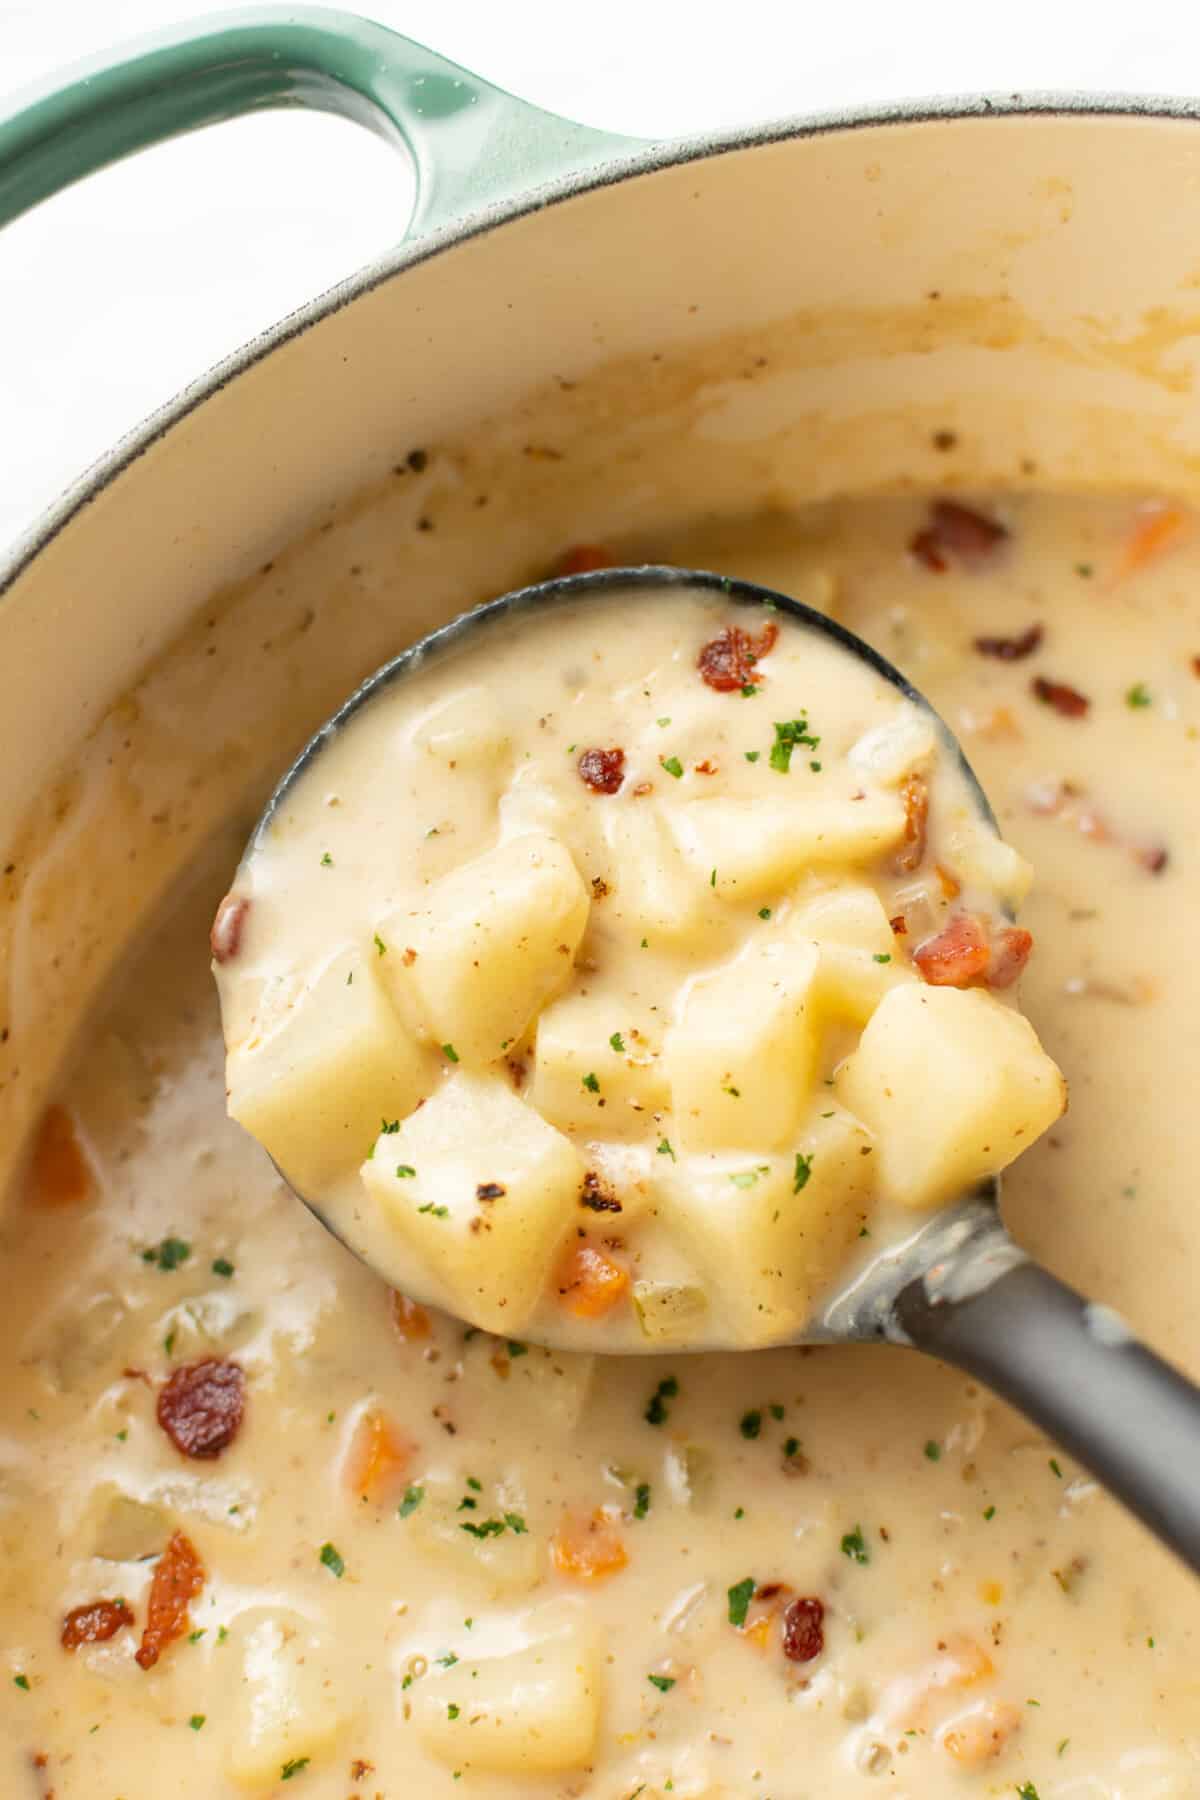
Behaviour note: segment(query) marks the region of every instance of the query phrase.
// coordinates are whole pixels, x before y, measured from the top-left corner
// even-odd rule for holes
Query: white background
[[[55,496],[113,441],[215,360],[394,243],[404,227],[412,190],[402,158],[359,129],[332,119],[280,114],[230,124],[146,153],[41,207],[0,235],[0,555]],[[654,138],[856,104],[923,95],[1036,89],[1200,93],[1200,11],[1191,0],[1010,0],[1000,8],[969,0],[741,0],[721,7],[677,0],[359,0],[360,9],[537,103],[590,123]],[[199,7],[175,0],[0,0],[0,115],[22,86],[110,45],[194,17]]]

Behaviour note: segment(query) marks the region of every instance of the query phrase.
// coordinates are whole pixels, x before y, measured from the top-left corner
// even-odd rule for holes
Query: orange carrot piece
[[[363,1500],[383,1497],[400,1482],[411,1464],[416,1446],[385,1414],[372,1410],[362,1416],[351,1439],[344,1465],[344,1482],[351,1493]]]
[[[393,1322],[400,1338],[406,1342],[420,1341],[429,1337],[432,1329],[430,1316],[426,1309],[397,1290],[393,1290],[390,1301]]]
[[[594,1319],[604,1316],[626,1296],[630,1286],[630,1272],[602,1250],[586,1242],[573,1246],[560,1266],[558,1274],[558,1291],[567,1310],[579,1318]]]
[[[1133,524],[1117,562],[1116,575],[1119,580],[1142,569],[1175,547],[1187,533],[1190,521],[1188,511],[1174,503],[1150,502],[1138,508]]]
[[[60,1104],[52,1104],[41,1118],[34,1141],[30,1169],[30,1191],[34,1204],[45,1207],[56,1207],[81,1203],[91,1195],[93,1184],[92,1170],[79,1140],[71,1114]]]
[[[600,1507],[590,1514],[565,1514],[551,1541],[552,1562],[559,1573],[571,1579],[588,1582],[604,1579],[622,1570],[628,1564],[628,1555],[621,1537],[609,1515]]]

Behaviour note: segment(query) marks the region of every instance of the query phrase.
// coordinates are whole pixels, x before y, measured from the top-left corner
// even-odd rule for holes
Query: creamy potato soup
[[[354,1249],[403,1291],[498,1333],[588,1349],[772,1343],[800,1331],[827,1287],[847,1278],[930,1209],[961,1196],[1014,1160],[1063,1110],[1063,1081],[1028,1024],[994,996],[1013,987],[1032,942],[1007,916],[1029,885],[1028,864],[998,838],[958,757],[931,714],[851,648],[776,607],[663,583],[499,613],[384,681],[285,787],[223,900],[211,935],[225,1027],[230,1110]]]
[[[1055,1446],[964,1377],[888,1348],[611,1357],[542,1349],[426,1310],[371,1274],[295,1202],[256,1142],[226,1117],[223,1049],[206,934],[249,819],[238,818],[118,973],[42,1123],[2,1227],[7,1299],[0,1322],[0,1794],[20,1800],[162,1800],[162,1796],[311,1796],[311,1800],[869,1800],[874,1793],[931,1800],[1183,1800],[1200,1792],[1199,1608],[1194,1584]],[[1021,1005],[1071,1086],[1071,1109],[1005,1177],[1005,1208],[1016,1237],[1194,1371],[1200,1367],[1190,1054],[1196,1041],[1195,940],[1200,528],[1174,507],[1013,497],[956,509],[903,499],[683,527],[606,548],[613,558],[713,567],[817,599],[907,671],[963,739],[1009,840],[1038,872],[1020,921],[1033,937]],[[737,694],[737,749],[769,751],[786,710]]]

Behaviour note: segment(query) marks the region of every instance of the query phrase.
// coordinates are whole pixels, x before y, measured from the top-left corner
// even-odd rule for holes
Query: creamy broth
[[[1196,1602],[1191,1584],[1056,1448],[966,1380],[897,1350],[618,1359],[546,1354],[410,1314],[295,1204],[256,1147],[228,1122],[205,932],[230,864],[223,842],[115,985],[61,1094],[90,1167],[88,1196],[71,1200],[71,1136],[37,1161],[5,1223],[0,1562],[0,1792],[41,1800],[157,1800],[165,1792],[550,1800],[795,1800],[864,1794],[1163,1800],[1200,1792]],[[884,502],[678,530],[615,550],[740,573],[825,602],[915,679],[963,739],[1009,838],[1039,874],[1022,916],[1037,941],[1021,1002],[1071,1083],[1072,1110],[1005,1180],[1005,1209],[1017,1237],[1194,1372],[1200,1365],[1189,1174],[1199,1154],[1187,1073],[1196,1017],[1194,800],[1200,708],[1192,587],[1200,556],[1189,520],[1139,560],[1148,522],[1131,504],[1013,498],[990,509],[1011,531],[986,557],[933,569],[907,549],[927,519],[923,503]],[[206,1355],[234,1359],[245,1373],[245,1420],[213,1460],[184,1459],[156,1422],[156,1394],[171,1371]],[[206,1571],[186,1629],[148,1673],[135,1663],[156,1558],[174,1531],[186,1533]],[[576,1766],[513,1776],[483,1768],[515,1713],[495,1701],[515,1675],[547,1715],[523,1740],[532,1762],[566,1754]],[[364,1417],[390,1420],[399,1494],[359,1499],[346,1473],[361,1449]],[[136,1622],[70,1653],[59,1644],[65,1615],[98,1599],[123,1600]],[[1015,659],[974,649],[978,636],[1017,640],[1035,623],[1045,635]],[[461,1518],[521,1522],[479,1539],[455,1524]]]

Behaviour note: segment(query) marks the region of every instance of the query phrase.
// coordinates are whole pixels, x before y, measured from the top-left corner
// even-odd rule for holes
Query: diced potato
[[[800,1331],[859,1234],[871,1209],[874,1156],[868,1133],[858,1120],[836,1106],[829,1118],[811,1112],[788,1155],[683,1155],[662,1178],[659,1217],[707,1280],[717,1334],[749,1346],[780,1340]],[[830,1112],[822,1097],[821,1112]]]
[[[848,761],[853,770],[863,778],[890,786],[898,786],[918,765],[927,761],[933,754],[938,744],[937,728],[930,714],[910,701],[904,701],[889,718],[866,732],[851,748]]]
[[[596,1357],[591,1353],[551,1351],[530,1344],[522,1355],[510,1361],[504,1401],[506,1412],[515,1404],[540,1432],[553,1432],[566,1437],[575,1430],[584,1411],[594,1378]]]
[[[444,1287],[458,1314],[490,1330],[515,1336],[529,1318],[546,1287],[553,1261],[576,1218],[585,1164],[569,1140],[540,1117],[501,1077],[459,1070],[396,1132],[381,1134],[361,1172],[368,1191],[410,1247]]]
[[[358,1164],[378,1131],[381,1118],[404,1117],[433,1084],[436,1066],[406,1032],[380,988],[371,961],[356,948],[346,948],[326,963],[281,1015],[227,1057],[228,1111],[261,1144],[302,1194],[317,1194],[329,1180]]]
[[[227,1769],[232,1781],[250,1790],[274,1793],[284,1766],[306,1758],[315,1762],[332,1753],[353,1717],[348,1681],[341,1694],[330,1678],[338,1667],[306,1620],[296,1613],[280,1612],[254,1614],[234,1627],[233,1637],[242,1641],[241,1676],[232,1701]]]
[[[812,994],[819,956],[813,947],[772,933],[712,976],[696,979],[688,986],[677,1021],[668,1032],[662,1059],[669,1084],[676,1132],[684,1147],[708,1149],[739,1146],[776,1148],[790,1140],[808,1104],[818,1046],[817,1016]]]
[[[589,894],[565,845],[547,834],[532,833],[506,841],[456,869],[429,888],[427,906],[415,914],[399,913],[380,923],[379,935],[389,949],[382,971],[404,1006],[411,994],[434,1044],[450,1044],[461,1062],[478,1065],[495,1062],[571,976],[574,956],[587,923]]]
[[[462,1483],[440,1475],[425,1476],[420,1482],[422,1500],[404,1521],[406,1530],[423,1550],[451,1566],[455,1580],[477,1580],[493,1599],[530,1591],[542,1578],[545,1548],[534,1531],[514,1529],[506,1520],[506,1514],[524,1525],[523,1495],[509,1485],[495,1485],[467,1494]],[[494,1533],[487,1529],[490,1521],[497,1521],[505,1527]],[[474,1508],[462,1509],[463,1497],[477,1501]]]
[[[983,990],[920,986],[898,988],[885,997],[864,1030],[858,1047],[838,1075],[838,1094],[876,1135],[880,1195],[908,1207],[932,1207],[956,1198],[985,1177],[999,1172],[1058,1118],[1067,1103],[1063,1075],[1041,1047],[1030,1023]]]
[[[784,889],[804,868],[872,862],[899,842],[904,833],[904,807],[894,793],[869,793],[857,801],[845,793],[829,793],[815,783],[805,790],[794,775],[795,790],[752,799],[717,797],[695,800],[680,809],[677,822],[678,840],[695,878],[710,885],[715,870],[715,888],[721,896],[749,902]]]
[[[172,1522],[168,1513],[158,1506],[147,1504],[121,1491],[112,1484],[105,1484],[93,1497],[89,1513],[94,1532],[88,1553],[100,1559],[117,1562],[142,1562],[159,1555],[172,1533]]]
[[[467,1643],[458,1645],[459,1660],[447,1669],[433,1662],[412,1693],[413,1719],[426,1750],[449,1767],[529,1777],[571,1770],[590,1763],[598,1729],[600,1693],[598,1660],[591,1637],[581,1625],[570,1624],[521,1648],[486,1657],[475,1657]]]
[[[455,692],[435,705],[414,726],[411,739],[414,746],[425,750],[443,764],[462,769],[499,768],[511,752],[511,726],[497,694],[492,688],[476,686]]]
[[[790,932],[803,941],[816,944],[819,954],[815,997],[820,1010],[862,1026],[887,990],[917,977],[900,959],[896,939],[879,896],[871,887],[857,883],[830,889],[813,897],[794,912],[788,922]]]
[[[713,897],[698,887],[682,860],[675,840],[655,806],[643,799],[632,799],[612,806],[605,816],[605,834],[612,860],[612,893],[605,903],[605,919],[619,921],[631,935],[645,935],[652,945],[693,936],[703,930]]]
[[[87,1300],[78,1297],[35,1337],[30,1355],[44,1377],[55,1391],[70,1393],[83,1389],[116,1356],[119,1339],[123,1331],[128,1342],[132,1314],[123,1301],[114,1294],[100,1293]]]
[[[666,1343],[693,1338],[703,1331],[705,1318],[709,1308],[708,1296],[703,1288],[693,1283],[643,1280],[634,1282],[632,1291],[634,1308],[642,1331],[646,1338]]]
[[[947,823],[944,828],[944,859],[948,867],[965,886],[976,888],[1016,911],[1026,898],[1033,882],[1033,870],[1031,864],[991,828],[973,814]]]
[[[647,1020],[616,1013],[611,999],[593,991],[580,991],[557,1000],[540,1015],[536,1030],[534,1075],[530,1091],[530,1102],[552,1123],[566,1132],[603,1137],[621,1137],[648,1132],[654,1128],[654,1115],[668,1104],[667,1082]],[[614,1033],[622,1047],[613,1047]]]

